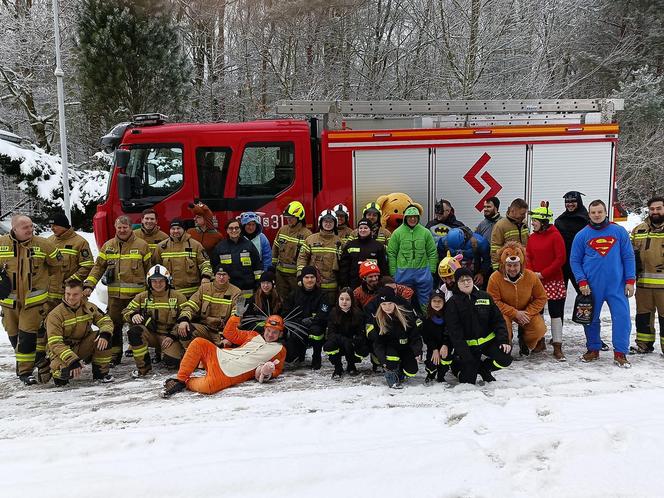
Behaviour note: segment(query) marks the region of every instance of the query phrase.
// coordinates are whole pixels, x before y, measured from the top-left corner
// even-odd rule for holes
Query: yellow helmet
[[[284,216],[291,216],[296,218],[300,221],[305,221],[305,211],[304,207],[302,203],[298,201],[293,201],[288,204],[284,211]]]
[[[374,210],[378,212],[378,213],[380,217],[381,212],[380,208],[376,202],[369,202],[365,207],[363,210],[363,216],[365,215],[368,210]]]
[[[453,277],[456,270],[461,268],[461,263],[459,257],[452,257],[448,251],[446,256],[441,261],[438,266],[438,275],[442,278],[449,277]]]

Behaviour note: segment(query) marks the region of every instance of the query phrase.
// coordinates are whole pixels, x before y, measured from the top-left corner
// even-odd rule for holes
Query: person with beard
[[[588,211],[584,205],[582,199],[583,193],[576,191],[571,191],[564,194],[565,210],[561,215],[557,217],[554,223],[555,228],[559,231],[565,243],[566,255],[566,261],[562,269],[565,287],[566,289],[570,280],[578,295],[579,287],[571,269],[569,259],[573,241],[576,234],[588,225],[589,221]]]
[[[385,246],[373,239],[371,229],[371,223],[364,218],[358,222],[358,238],[348,241],[342,250],[339,265],[339,282],[341,287],[348,287],[355,288],[360,285],[361,279],[359,274],[360,268],[360,264],[365,261],[370,261],[376,264],[379,268],[381,274],[388,275],[388,269]]]
[[[444,225],[448,229],[461,227],[465,226],[465,224],[456,219],[454,209],[450,202],[445,199],[440,199],[435,205],[435,216],[425,226],[425,228],[430,229],[438,225]],[[442,236],[446,234],[446,230],[437,230],[437,233]]]
[[[165,232],[161,231],[157,223],[158,219],[157,214],[154,209],[149,208],[142,211],[141,226],[133,230],[137,238],[144,240],[148,243],[148,246],[153,253],[160,242],[165,240],[169,237]]]
[[[475,231],[481,235],[490,242],[493,228],[498,221],[503,218],[499,213],[500,201],[497,197],[490,197],[485,201],[483,211],[484,219],[478,225]]]
[[[353,292],[354,298],[360,309],[364,309],[374,298],[381,285],[381,271],[376,263],[369,261],[365,261],[360,264],[358,274],[361,281],[361,284],[355,288]]]
[[[608,302],[611,315],[612,331],[612,339],[614,350],[614,363],[620,367],[627,368],[631,366],[625,355],[629,352],[629,339],[631,331],[631,322],[628,298],[633,297],[636,274],[634,251],[628,234],[624,228],[608,221],[606,206],[602,200],[594,200],[589,205],[590,223],[575,236],[570,257],[570,264],[581,293],[586,296],[591,295],[593,299],[593,313],[592,322],[584,327],[587,341],[587,351],[582,357],[582,361],[589,362],[598,360],[601,347],[600,332],[600,314],[603,303]]]
[[[656,336],[651,317],[657,311],[660,331],[660,346],[664,352],[664,196],[652,197],[648,202],[649,215],[641,224],[634,228],[631,234],[632,244],[635,252],[637,277],[636,286],[636,353],[649,353],[654,351],[654,343]]]
[[[523,199],[517,198],[513,200],[508,209],[506,217],[496,222],[490,240],[490,246],[492,265],[493,271],[497,270],[500,264],[498,253],[503,246],[510,241],[516,241],[524,247],[526,247],[528,239],[528,228],[525,222],[528,209],[528,203]]]

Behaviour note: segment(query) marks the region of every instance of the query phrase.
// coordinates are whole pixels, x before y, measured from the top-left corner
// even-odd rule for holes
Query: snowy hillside
[[[586,365],[576,359],[585,351],[582,327],[567,321],[564,328],[567,363],[553,362],[550,349],[497,373],[498,382],[482,386],[461,386],[455,382],[424,387],[422,371],[401,392],[388,391],[381,376],[371,374],[366,361],[358,378],[333,381],[327,361],[320,373],[301,368],[263,385],[251,382],[210,397],[186,392],[166,401],[157,395],[168,372],[158,364],[152,377],[138,381],[128,380],[132,362],[127,359],[113,371],[117,381],[109,385],[93,384],[89,367],[75,387],[34,386],[26,390],[13,375],[14,357],[5,334],[0,335],[0,473],[2,496],[87,497],[101,489],[106,497],[218,497],[312,496],[385,497],[519,497],[534,496],[575,497],[662,496],[657,462],[664,443],[664,361],[660,355],[630,356],[634,368],[628,371],[613,366],[610,353],[602,353],[599,363]],[[603,337],[610,343],[609,315],[603,318]]]

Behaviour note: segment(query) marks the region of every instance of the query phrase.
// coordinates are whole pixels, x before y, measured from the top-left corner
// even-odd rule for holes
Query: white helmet
[[[336,233],[336,231],[338,223],[334,210],[328,209],[326,209],[321,212],[318,218],[318,222],[319,230],[322,230],[322,225],[323,219],[328,218],[334,222],[334,229]]]
[[[340,214],[346,215],[345,216],[348,221],[349,217],[349,211],[347,207],[343,204],[338,204],[333,207],[333,210],[337,215]]]
[[[171,278],[170,273],[166,267],[162,265],[157,264],[149,269],[146,275],[146,281],[147,285],[151,290],[151,281],[155,279],[162,278],[166,280],[167,286],[171,286]]]

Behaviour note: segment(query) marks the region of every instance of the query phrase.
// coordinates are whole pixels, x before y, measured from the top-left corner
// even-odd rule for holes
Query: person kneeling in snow
[[[511,350],[503,317],[500,311],[489,294],[474,287],[472,272],[466,268],[461,268],[455,271],[456,290],[445,306],[446,330],[455,352],[451,369],[458,377],[461,383],[475,384],[479,372],[484,381],[490,382],[495,380],[491,372],[507,367],[512,363]],[[482,354],[486,357],[483,361]]]
[[[284,331],[284,321],[279,315],[270,315],[265,321],[263,337],[256,331],[239,330],[240,317],[246,310],[246,304],[239,302],[236,309],[239,316],[232,316],[228,321],[223,332],[224,339],[239,347],[224,349],[220,349],[211,342],[199,337],[192,341],[181,361],[177,377],[166,380],[162,394],[165,399],[185,389],[206,394],[213,394],[231,386],[244,382],[253,378],[262,383],[281,374],[286,356],[286,348],[278,342]],[[200,377],[192,377],[191,375],[201,361],[207,375]]]

